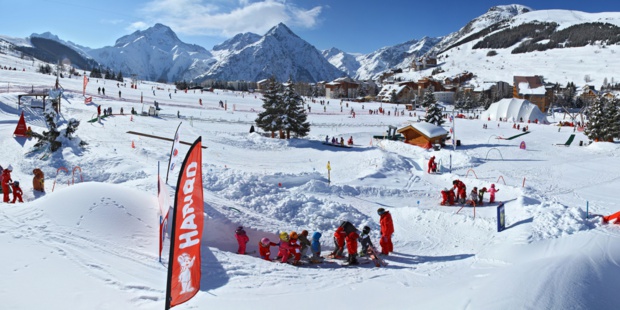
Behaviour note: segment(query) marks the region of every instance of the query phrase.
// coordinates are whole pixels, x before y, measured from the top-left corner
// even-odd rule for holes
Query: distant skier
[[[478,205],[482,205],[483,203],[484,195],[487,191],[487,189],[488,188],[484,187],[478,191]]]
[[[494,184],[491,184],[491,185],[488,191],[490,195],[489,202],[489,203],[493,203],[495,200],[495,193],[499,191],[499,189],[496,189]]]
[[[294,259],[292,263],[294,265],[298,265],[300,264],[301,254],[301,246],[299,243],[298,239],[298,235],[295,231],[291,231],[289,235],[289,248],[290,254]]]
[[[381,254],[386,255],[393,251],[393,245],[391,239],[394,230],[392,218],[390,213],[383,208],[379,208],[377,211],[380,217],[381,235],[380,244],[382,248],[381,250]]]
[[[249,238],[246,233],[242,226],[239,226],[235,232],[237,241],[238,243],[238,249],[237,254],[245,254],[246,250],[246,246],[249,241]]]
[[[478,197],[478,192],[477,187],[473,187],[472,192],[471,190],[469,198],[466,203],[473,206],[477,205]]]
[[[334,241],[335,247],[334,251],[329,255],[335,258],[344,258],[344,250],[346,234],[343,227],[339,226],[336,230],[334,234]]]
[[[280,240],[280,244],[278,253],[276,259],[281,259],[281,263],[285,263],[287,262],[290,255],[290,251],[289,238],[288,233],[284,232],[281,232],[279,236]]]
[[[456,189],[456,193],[455,195],[458,201],[459,199],[461,203],[464,203],[466,199],[466,185],[461,181],[457,179],[453,181],[453,189]]]
[[[431,156],[431,157],[428,162],[428,168],[427,173],[434,173],[436,168],[435,160],[435,156]]]

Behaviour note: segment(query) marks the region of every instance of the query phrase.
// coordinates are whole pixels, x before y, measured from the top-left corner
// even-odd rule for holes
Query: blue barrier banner
[[[501,203],[500,204],[497,208],[497,225],[498,232],[505,230],[505,210],[504,205],[505,204]]]

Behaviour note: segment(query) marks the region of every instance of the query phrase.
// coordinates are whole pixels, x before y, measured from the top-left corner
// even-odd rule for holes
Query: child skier
[[[246,233],[242,226],[239,226],[235,232],[236,234],[236,238],[238,242],[238,249],[237,254],[245,254],[246,249],[246,245],[249,241],[249,238]]]
[[[491,185],[488,191],[490,195],[489,202],[489,203],[493,203],[495,200],[495,193],[499,191],[499,189],[496,189],[494,184],[491,184]]]
[[[298,235],[295,231],[291,231],[289,235],[289,248],[290,254],[294,259],[292,263],[294,265],[298,265],[300,264],[301,254],[301,246],[298,241]]]
[[[308,232],[307,230],[303,230],[301,234],[298,237],[299,244],[301,245],[301,255],[302,257],[306,257],[307,256],[306,254],[311,245],[311,243],[308,239]]]
[[[484,187],[483,188],[479,190],[478,195],[478,205],[482,205],[483,203],[484,195],[486,191],[487,193],[487,189],[488,188]]]
[[[262,259],[269,261],[271,261],[270,256],[271,252],[270,251],[270,247],[272,246],[276,246],[280,245],[272,242],[267,238],[262,238],[259,243],[259,254]]]
[[[453,181],[453,189],[457,189],[455,190],[457,191],[455,195],[457,199],[461,201],[461,203],[465,203],[466,197],[466,188],[465,184],[461,181],[457,179]]]
[[[311,262],[314,263],[318,263],[322,261],[321,254],[321,248],[320,239],[322,235],[320,232],[314,232],[312,236],[311,248],[312,254]]]
[[[435,156],[431,156],[431,157],[428,162],[428,168],[427,173],[432,174],[430,173],[434,173],[436,168],[433,167],[437,167],[435,165]]]
[[[7,168],[2,171],[1,184],[2,189],[3,193],[3,202],[9,203],[9,186],[11,181],[12,181],[11,177],[12,167],[10,164]]]
[[[470,193],[469,199],[468,199],[466,203],[470,205],[474,206],[477,204],[478,198],[478,194],[477,187],[474,187]]]
[[[16,201],[17,200],[22,203],[23,203],[22,196],[23,193],[22,190],[19,185],[19,181],[14,181],[11,185],[13,193],[13,199],[11,203],[15,203]]]
[[[278,253],[276,259],[281,259],[281,263],[287,263],[290,253],[289,237],[287,233],[285,232],[281,232],[279,236],[280,238],[280,244]]]
[[[345,243],[346,233],[344,230],[343,226],[339,226],[336,230],[334,234],[334,241],[335,247],[334,251],[329,255],[335,258],[344,258],[343,254],[344,250]]]
[[[359,238],[360,243],[362,247],[361,251],[360,252],[360,256],[365,256],[369,247],[370,246],[374,248],[374,245],[373,245],[369,234],[371,229],[369,226],[364,226],[362,232],[362,233]]]
[[[351,265],[355,265],[359,264],[357,260],[357,243],[360,236],[359,235],[356,231],[352,231],[347,235],[346,239],[348,254],[348,264]]]

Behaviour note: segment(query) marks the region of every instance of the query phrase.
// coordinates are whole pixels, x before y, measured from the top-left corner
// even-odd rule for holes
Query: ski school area
[[[355,118],[338,104],[308,100],[311,133],[305,138],[279,139],[251,127],[262,108],[261,94],[215,90],[175,90],[173,85],[142,81],[120,83],[83,77],[60,78],[59,128],[63,133],[74,118],[80,125],[55,153],[35,146],[34,134],[48,131],[42,96],[20,96],[34,90],[54,89],[57,77],[36,73],[30,62],[10,59],[23,71],[0,72],[0,164],[8,174],[8,203],[0,203],[0,240],[9,254],[0,259],[4,269],[0,294],[6,309],[93,309],[160,309],[172,295],[179,308],[268,309],[283,302],[304,310],[322,307],[395,309],[404,305],[424,309],[614,308],[613,293],[620,285],[620,271],[616,258],[620,256],[620,229],[616,190],[620,185],[620,149],[617,143],[591,142],[577,126],[557,126],[562,121],[573,121],[561,112],[521,123],[520,116],[463,112],[465,118],[453,117],[448,110],[439,129],[404,113],[381,114],[367,111],[401,109],[381,102],[347,102],[356,112]],[[10,185],[18,182],[23,203],[16,199]],[[417,116],[424,117],[424,110],[415,110]],[[105,86],[107,96],[96,91]],[[169,293],[169,282],[178,283]]]

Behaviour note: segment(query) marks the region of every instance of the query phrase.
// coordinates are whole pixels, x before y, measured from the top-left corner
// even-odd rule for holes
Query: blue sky
[[[487,0],[464,1],[362,0],[202,0],[108,0],[104,1],[74,0],[0,0],[3,15],[0,19],[0,35],[26,37],[33,33],[51,32],[64,40],[94,48],[113,45],[118,38],[138,30],[143,30],[159,22],[172,28],[183,42],[204,46],[207,50],[240,32],[252,32],[262,35],[269,29],[281,21],[303,39],[321,50],[333,47],[349,52],[360,53],[369,53],[382,47],[394,45],[426,36],[437,37],[456,31],[472,19],[483,14],[492,6],[517,3],[528,6],[534,10],[555,9],[577,10],[587,12],[599,12],[620,11],[620,1],[612,0],[600,1],[558,0],[506,2]]]

